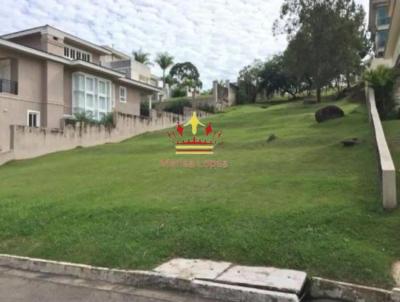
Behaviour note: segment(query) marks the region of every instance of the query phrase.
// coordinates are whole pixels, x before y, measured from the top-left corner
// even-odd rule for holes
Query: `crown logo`
[[[168,135],[172,142],[175,144],[176,154],[181,155],[202,155],[206,154],[210,155],[214,154],[214,148],[220,140],[222,135],[222,131],[214,131],[211,123],[209,122],[206,127],[198,118],[196,112],[193,112],[190,120],[186,124],[182,124],[178,123],[175,130],[176,131],[168,132]],[[186,130],[188,126],[191,126],[191,133],[187,133],[189,132],[184,130]]]

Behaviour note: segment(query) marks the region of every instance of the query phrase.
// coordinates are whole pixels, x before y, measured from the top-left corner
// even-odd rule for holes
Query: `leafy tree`
[[[252,64],[245,67],[239,72],[238,83],[238,103],[246,103],[248,102],[253,103],[256,101],[257,93],[259,92],[261,79],[260,74],[263,68],[264,62],[257,60]]]
[[[239,90],[238,93],[238,99],[239,103],[244,103],[248,102],[255,103],[258,93],[265,92],[268,98],[277,93],[288,93],[294,98],[301,92],[310,86],[304,78],[291,72],[288,58],[285,52],[285,55],[277,55],[264,62],[257,60],[251,65],[246,66],[240,71],[238,81]]]
[[[173,83],[177,85],[180,88],[190,88],[192,91],[193,106],[194,102],[197,89],[202,88],[202,83],[200,80],[200,75],[195,65],[190,62],[185,62],[183,63],[178,63],[174,65],[171,69],[169,74],[171,78]]]
[[[163,87],[165,87],[166,83],[166,71],[169,67],[173,65],[173,62],[174,58],[166,52],[162,53],[158,53],[155,61],[163,71]]]
[[[348,88],[351,86],[351,78],[357,74],[361,74],[362,68],[361,60],[368,54],[371,49],[371,42],[367,35],[367,30],[364,23],[365,17],[365,13],[363,9],[358,10],[354,3],[350,1],[343,1],[344,3],[340,4],[345,8],[339,7],[343,12],[340,16],[339,26],[340,38],[336,42],[337,48],[337,54],[338,60],[337,64],[339,71],[346,79]]]
[[[362,5],[356,5],[353,0],[284,0],[281,10],[281,20],[285,25],[280,28],[278,20],[273,27],[276,34],[281,28],[287,34],[289,41],[288,50],[293,61],[292,71],[310,79],[317,92],[317,101],[321,102],[321,91],[324,86],[329,84],[341,74],[348,75],[352,72],[356,72],[361,60],[359,56],[363,47],[363,41],[365,34],[365,29],[363,23],[365,15]]]
[[[171,97],[174,98],[186,97],[187,95],[186,89],[184,88],[177,87],[171,90]]]
[[[148,53],[143,52],[142,49],[138,49],[140,50],[134,51],[132,53],[136,61],[146,65],[151,65],[150,58],[150,54]]]
[[[265,63],[260,73],[261,82],[260,83],[260,89],[264,89],[268,97],[272,96],[273,94],[278,93],[284,94],[285,93],[290,94],[294,98],[296,98],[297,94],[303,91],[307,86],[301,78],[290,72],[290,68],[286,65],[289,64],[288,58],[284,55],[278,55],[273,57]]]

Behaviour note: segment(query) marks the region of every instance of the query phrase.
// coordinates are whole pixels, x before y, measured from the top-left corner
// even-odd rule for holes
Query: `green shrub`
[[[210,105],[205,103],[206,104],[200,104],[198,107],[199,110],[209,113],[215,113],[215,111],[216,111],[214,106]]]
[[[101,120],[100,119],[100,124],[105,126],[108,129],[114,128],[115,126],[114,120],[114,116],[112,112],[110,112],[103,116]]]
[[[181,114],[182,116],[184,109],[184,107],[192,107],[192,104],[190,100],[186,99],[179,99],[181,100],[176,100],[168,102],[168,104],[164,107],[164,111],[171,112],[177,114]]]
[[[99,120],[94,119],[90,113],[84,112],[74,113],[74,118],[68,119],[66,121],[66,125],[76,125],[77,122],[81,128],[85,127],[89,125],[103,125],[107,128],[111,129],[111,128],[115,127],[114,118],[114,116],[112,112],[106,114]]]
[[[140,115],[142,116],[146,116],[147,118],[150,114],[149,107],[149,102],[147,101],[143,101],[142,103],[141,101],[140,108]]]
[[[394,113],[394,107],[393,90],[397,74],[396,74],[395,70],[382,65],[379,65],[376,69],[365,72],[364,77],[365,81],[373,88],[375,92],[377,109],[382,119],[387,118]]]
[[[92,116],[86,112],[78,112],[74,114],[75,123],[76,122],[77,122],[81,125],[88,124],[90,124],[92,120]]]
[[[174,98],[181,97],[185,97],[186,95],[186,90],[185,90],[181,88],[176,88],[171,91],[171,97]]]

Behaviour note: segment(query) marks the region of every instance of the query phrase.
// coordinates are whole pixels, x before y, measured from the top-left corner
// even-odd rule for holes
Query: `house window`
[[[79,49],[69,46],[64,46],[64,57],[68,58],[72,60],[81,60],[89,62],[91,61],[91,56],[89,53]]]
[[[27,112],[27,125],[30,127],[40,127],[40,113],[39,111],[29,110]]]
[[[73,108],[73,113],[80,113],[84,112],[94,119],[99,120],[112,110],[111,85],[111,81],[80,72],[77,72],[73,74],[72,96]]]
[[[0,59],[0,79],[7,80],[11,80],[11,59]]]
[[[120,102],[125,103],[127,102],[127,88],[125,87],[120,86],[119,93],[120,98]]]
[[[376,17],[376,25],[379,26],[389,25],[390,23],[390,18],[388,14],[388,6],[380,6],[377,8]]]
[[[382,31],[378,31],[377,34],[377,39],[376,44],[377,42],[377,47],[378,49],[385,48],[388,37],[388,30],[384,30]]]
[[[4,92],[5,93],[17,94],[18,92],[18,84],[17,80],[18,76],[17,73],[17,60],[9,58],[0,58],[0,93]]]

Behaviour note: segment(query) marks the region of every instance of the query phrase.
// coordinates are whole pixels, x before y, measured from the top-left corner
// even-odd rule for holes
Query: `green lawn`
[[[391,288],[390,266],[400,256],[400,212],[385,213],[381,208],[376,169],[376,159],[365,108],[357,103],[343,101],[338,103],[347,113],[345,118],[321,124],[315,123],[313,114],[318,106],[296,103],[269,107],[261,106],[242,106],[212,117],[214,127],[224,130],[224,142],[213,156],[202,156],[201,159],[217,159],[229,161],[229,169],[173,169],[160,166],[160,159],[177,159],[165,131],[146,134],[121,143],[57,153],[31,160],[12,162],[0,168],[0,252],[113,267],[149,269],[173,257],[202,258],[231,261],[243,264],[272,266],[304,270],[313,275]],[[364,143],[353,148],[343,148],[339,143],[342,138],[360,137]],[[267,144],[266,138],[273,132],[279,139]]]

